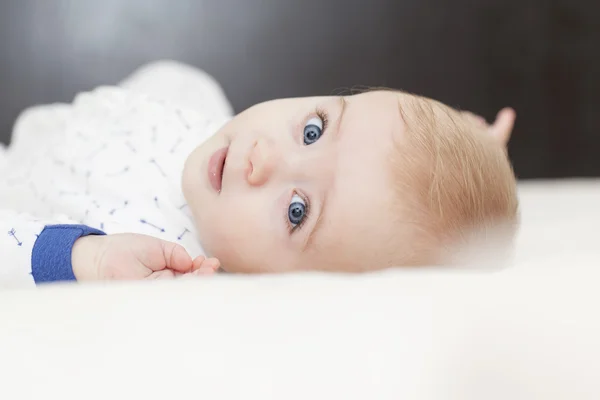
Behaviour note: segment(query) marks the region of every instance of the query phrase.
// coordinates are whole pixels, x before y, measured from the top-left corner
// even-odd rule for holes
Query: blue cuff
[[[76,281],[73,271],[71,257],[72,249],[76,240],[83,236],[92,235],[106,235],[102,231],[83,225],[48,225],[44,229],[35,242],[32,253],[32,274],[36,284],[60,281]]]

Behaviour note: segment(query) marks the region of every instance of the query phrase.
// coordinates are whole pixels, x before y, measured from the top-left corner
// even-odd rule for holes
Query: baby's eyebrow
[[[335,139],[338,139],[340,135],[341,131],[342,123],[345,112],[347,108],[347,101],[345,97],[341,96],[337,99],[339,99],[341,110],[338,118],[337,119],[334,134]]]
[[[326,212],[327,201],[328,199],[329,190],[327,190],[322,200],[319,215],[316,216],[316,220],[313,227],[310,231],[302,249],[302,253],[303,252],[312,247],[314,241],[317,236],[317,234],[322,226],[325,219],[324,216]]]

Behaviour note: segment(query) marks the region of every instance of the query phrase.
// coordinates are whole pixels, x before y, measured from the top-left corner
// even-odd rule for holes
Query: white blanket
[[[58,398],[63,399],[472,399],[600,399],[600,321],[598,317],[600,250],[597,228],[600,223],[600,181],[569,181],[521,184],[523,226],[518,239],[515,266],[500,272],[481,271],[403,270],[356,276],[315,274],[260,277],[220,276],[206,280],[100,286],[72,286],[0,293],[0,399]]]

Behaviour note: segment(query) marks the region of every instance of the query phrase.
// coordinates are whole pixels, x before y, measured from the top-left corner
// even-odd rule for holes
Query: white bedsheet
[[[600,320],[598,316],[600,252],[598,229],[600,222],[600,181],[529,182],[520,186],[523,224],[518,240],[515,265],[503,271],[396,271],[356,276],[336,276],[320,274],[259,277],[221,276],[203,280],[145,284],[54,287],[38,290],[0,293],[0,399],[60,398],[67,399],[408,399],[600,399]]]

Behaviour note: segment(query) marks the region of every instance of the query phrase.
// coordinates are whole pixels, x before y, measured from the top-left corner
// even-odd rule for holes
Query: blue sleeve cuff
[[[75,241],[81,237],[89,235],[106,235],[102,231],[83,225],[48,225],[44,229],[35,242],[32,253],[32,274],[36,284],[60,281],[76,281],[72,268],[71,255]]]

